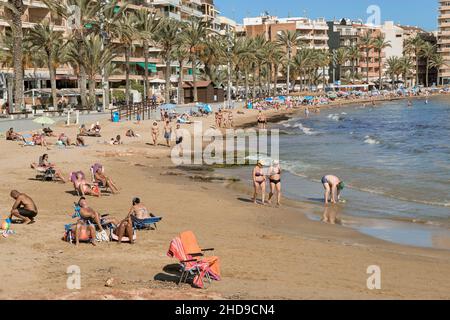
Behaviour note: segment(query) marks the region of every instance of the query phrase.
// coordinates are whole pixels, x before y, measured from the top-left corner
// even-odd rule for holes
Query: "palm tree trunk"
[[[171,84],[170,80],[171,76],[171,65],[170,56],[167,56],[166,59],[166,63],[165,82],[165,103],[170,103]]]
[[[277,63],[274,77],[274,87],[273,92],[274,96],[277,95],[277,91],[278,79],[279,70],[279,66]]]
[[[109,109],[110,101],[110,94],[109,77],[110,63],[104,66],[104,82],[105,80],[104,87],[104,93],[106,93],[105,97],[104,98],[105,105],[102,107],[104,108],[103,111],[105,111],[108,107]]]
[[[194,102],[198,102],[198,92],[197,87],[196,66],[196,62],[197,60],[195,55],[192,55],[191,60],[193,75],[194,93]]]
[[[183,79],[183,60],[180,60],[179,63],[180,67],[178,85],[178,103],[180,104],[184,104],[184,98]]]
[[[381,64],[382,66],[381,59],[381,49],[378,53],[379,63],[379,89],[381,92],[382,88],[382,73]]]
[[[370,50],[367,49],[366,52],[366,74],[367,84],[369,84],[369,54]]]
[[[21,18],[24,12],[24,6],[22,1],[14,1],[13,4],[17,11],[18,12],[12,12],[13,33],[14,39],[13,47],[14,55],[13,66],[14,72],[14,102],[15,110],[23,106],[24,98],[23,86],[24,86],[23,59],[23,37],[22,20]]]
[[[248,99],[249,93],[249,85],[248,78],[249,76],[248,67],[245,67],[245,98]]]
[[[84,108],[88,105],[87,100],[87,89],[86,91],[87,85],[87,75],[84,66],[80,65],[79,68],[79,82],[81,102],[82,107]]]
[[[95,74],[91,74],[89,78],[89,105],[92,111],[93,110],[94,110],[96,106],[96,96],[95,89],[96,85]]]
[[[130,54],[130,48],[128,45],[125,50],[125,59],[126,83],[126,104],[129,105],[130,101]]]
[[[420,85],[419,84],[419,53],[420,52],[416,51],[416,86]]]
[[[51,88],[52,100],[52,104],[55,109],[57,108],[57,94],[56,89],[57,91],[56,84],[56,73],[54,69],[53,65],[51,61],[51,57],[49,54],[47,58],[48,60],[48,67],[50,76]]]
[[[149,46],[147,41],[143,41],[144,59],[145,60],[144,64],[144,84],[145,88],[144,93],[144,101],[147,102],[149,95],[150,97],[149,78],[149,74],[148,70],[149,62]]]
[[[290,70],[291,54],[291,49],[289,46],[288,50],[288,54],[287,67],[287,79],[286,83],[287,87],[287,95],[289,95],[290,89]]]
[[[429,85],[429,58],[427,58],[426,67],[426,86],[428,89]]]

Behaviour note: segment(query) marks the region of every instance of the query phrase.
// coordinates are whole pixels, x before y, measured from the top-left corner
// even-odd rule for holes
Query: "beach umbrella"
[[[37,118],[32,121],[35,123],[43,125],[41,126],[48,125],[52,125],[56,122],[54,120],[48,117],[44,116]]]

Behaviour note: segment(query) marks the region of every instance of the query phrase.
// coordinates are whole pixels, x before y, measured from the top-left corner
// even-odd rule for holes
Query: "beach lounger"
[[[157,228],[156,223],[160,222],[162,219],[162,217],[153,217],[145,219],[139,219],[134,216],[131,216],[133,224],[133,228],[136,230],[146,230],[151,229],[152,224],[156,230]]]
[[[23,146],[35,146],[35,144],[32,137],[34,137],[30,134],[23,134],[24,142],[23,141]]]
[[[220,281],[220,261],[218,257],[214,256],[205,257],[205,253],[209,251],[214,251],[214,248],[205,249],[201,249],[198,245],[196,238],[192,231],[188,231],[180,234],[180,236],[172,240],[167,255],[178,259],[180,263],[180,269],[181,275],[178,284],[185,282],[185,283],[191,278],[194,286],[200,288],[204,288],[214,280]],[[207,283],[204,282],[206,278]]]

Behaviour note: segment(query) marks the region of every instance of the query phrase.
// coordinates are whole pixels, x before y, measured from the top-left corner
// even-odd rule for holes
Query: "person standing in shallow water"
[[[343,182],[337,177],[333,175],[327,175],[323,177],[321,181],[324,187],[325,191],[325,204],[329,204],[330,199],[332,203],[338,203],[336,202],[340,200],[340,194],[344,188],[345,186],[344,182]]]

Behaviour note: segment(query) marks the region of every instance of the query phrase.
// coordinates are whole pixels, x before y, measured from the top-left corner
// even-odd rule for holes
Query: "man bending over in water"
[[[345,185],[339,178],[333,175],[327,175],[322,178],[322,180],[321,180],[325,190],[325,204],[329,204],[328,203],[331,197],[331,203],[338,203],[336,202],[340,200],[340,194],[343,189],[344,189]]]
[[[26,224],[30,224],[34,222],[34,218],[37,216],[38,212],[37,208],[34,202],[28,195],[21,193],[16,190],[12,190],[10,195],[15,201],[10,214],[9,219],[12,219],[13,216],[19,219],[22,223]]]

